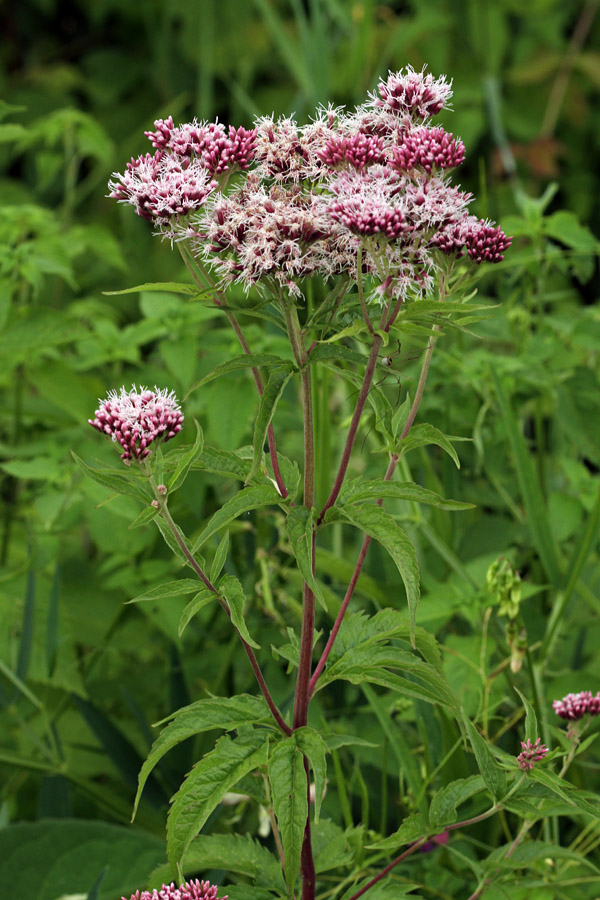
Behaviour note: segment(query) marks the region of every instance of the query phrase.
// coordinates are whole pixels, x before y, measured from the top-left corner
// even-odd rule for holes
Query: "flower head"
[[[564,719],[571,720],[580,720],[587,714],[594,716],[600,714],[600,691],[595,696],[589,691],[583,691],[575,694],[570,693],[561,699],[553,701],[553,708],[557,715]]]
[[[416,72],[409,65],[405,71],[400,71],[395,73],[389,72],[387,80],[379,82],[376,93],[371,97],[371,104],[375,107],[386,108],[392,111],[397,115],[410,117],[410,119],[423,122],[443,109],[452,95],[451,83],[446,82],[445,76],[436,79],[431,73]]]
[[[128,900],[219,900],[217,896],[218,888],[207,881],[193,880],[195,881],[186,882],[177,888],[174,883],[167,885],[163,884],[161,888],[150,891],[136,891]],[[226,896],[219,899],[221,900],[228,900]],[[127,900],[127,898],[122,897],[122,900]]]
[[[181,429],[184,418],[179,407],[174,392],[160,389],[155,386],[154,390],[133,386],[128,392],[123,386],[119,394],[114,390],[109,392],[106,399],[101,401],[94,418],[88,420],[90,425],[102,433],[108,435],[125,450],[120,457],[126,461],[145,458],[149,453],[149,446],[156,440],[168,440],[175,436]]]
[[[529,770],[533,769],[535,763],[544,758],[549,751],[547,747],[541,743],[541,739],[537,738],[533,744],[529,738],[526,742],[521,742],[522,751],[517,757],[517,763],[520,769],[525,770]]]
[[[187,214],[203,205],[206,199],[216,186],[216,182],[210,180],[207,170],[199,161],[175,158],[158,149],[154,155],[148,154],[131,160],[124,173],[114,173],[109,185],[111,192],[108,196],[121,202],[134,206],[138,215],[159,225],[165,225],[173,219]]]
[[[465,154],[464,144],[442,128],[438,127],[430,128],[424,126],[405,133],[401,143],[393,148],[391,165],[399,171],[405,172],[415,169],[423,169],[429,174],[435,169],[443,169],[454,168],[463,162]]]

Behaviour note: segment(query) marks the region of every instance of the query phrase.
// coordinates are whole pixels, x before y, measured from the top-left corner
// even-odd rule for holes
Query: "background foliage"
[[[419,419],[459,438],[460,471],[439,448],[415,448],[405,465],[424,486],[478,506],[459,514],[394,501],[385,508],[402,518],[418,547],[424,591],[418,620],[441,640],[447,677],[466,710],[501,749],[515,754],[524,735],[518,687],[534,704],[546,743],[558,744],[550,701],[566,692],[599,688],[598,552],[600,421],[597,241],[590,229],[598,214],[600,122],[595,110],[600,79],[598,3],[572,0],[433,0],[403,3],[338,0],[99,2],[32,0],[2,9],[0,127],[0,459],[2,503],[0,530],[0,770],[2,778],[0,880],[16,883],[34,848],[40,883],[30,896],[54,900],[63,893],[95,891],[106,900],[136,888],[161,860],[167,801],[193,762],[214,743],[211,734],[186,742],[163,759],[145,791],[131,837],[139,872],[122,867],[114,848],[129,821],[139,770],[153,738],[152,724],[203,693],[254,692],[252,675],[223,616],[205,609],[180,639],[177,626],[186,598],[127,606],[124,602],[179,572],[153,529],[129,529],[138,507],[83,479],[70,457],[112,459],[112,452],[85,423],[108,388],[137,383],[173,387],[182,397],[197,379],[237,350],[235,338],[216,311],[167,292],[108,296],[103,292],[155,281],[186,280],[178,256],[151,236],[148,224],[105,198],[108,175],[147,147],[143,134],[158,116],[213,118],[248,126],[255,114],[294,112],[303,121],[319,102],[359,103],[381,73],[410,64],[454,77],[454,108],[443,124],[465,140],[468,156],[459,180],[479,197],[473,211],[495,219],[517,238],[505,261],[481,282],[480,296],[502,305],[471,334],[447,335],[436,353]],[[324,858],[341,867],[353,858],[353,828],[393,831],[430,789],[476,771],[447,718],[421,703],[393,705],[384,692],[334,684],[317,695],[314,721],[327,714],[332,730],[368,737],[374,746],[343,745],[334,755],[336,784],[329,784],[319,833]],[[253,598],[250,626],[263,648],[282,643],[286,624],[299,623],[299,579],[274,519],[251,514],[233,530],[230,569]],[[193,441],[193,416],[201,421],[208,442],[226,450],[250,441],[256,390],[247,371],[211,383],[186,401],[185,440]],[[424,897],[464,896],[480,849],[510,833],[510,816],[413,860],[396,884],[421,884]],[[518,672],[512,672],[505,623],[484,576],[500,556],[510,560],[523,579]],[[535,899],[596,897],[595,876],[577,863],[539,861],[533,881],[519,883]],[[177,518],[192,535],[238,486],[197,470],[173,503]],[[403,605],[403,595],[394,566],[372,545],[353,609]],[[328,604],[334,612],[357,555],[352,535],[335,525],[319,566],[329,574]],[[328,410],[341,422],[352,409],[351,388],[331,377],[328,408],[318,412],[319,453],[336,464],[338,436]],[[381,373],[392,405],[413,389],[423,347],[414,339],[393,349],[394,365]],[[599,827],[587,816],[548,820],[547,835],[598,860]],[[272,841],[254,804],[222,805],[204,831],[246,831]],[[278,439],[287,456],[299,455],[298,394],[289,386],[278,409]],[[376,421],[366,421],[355,471],[383,475]],[[280,352],[280,340],[267,325],[250,319],[244,324],[253,352]],[[593,745],[570,771],[574,782],[597,791],[599,758]],[[289,688],[282,660],[262,651],[268,679],[284,709]],[[38,821],[49,818],[65,818],[65,831]],[[214,849],[214,873],[229,868]],[[332,888],[344,869],[331,867]]]

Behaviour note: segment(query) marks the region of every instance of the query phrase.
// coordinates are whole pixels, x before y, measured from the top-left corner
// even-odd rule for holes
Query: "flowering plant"
[[[218,729],[227,733],[196,764],[172,800],[167,829],[168,870],[182,885],[157,888],[148,897],[217,896],[215,887],[183,878],[216,866],[228,853],[254,882],[243,890],[246,898],[297,896],[313,900],[328,862],[316,864],[314,846],[327,783],[327,757],[358,738],[324,728],[309,714],[314,696],[339,679],[360,686],[368,698],[376,684],[405,701],[434,705],[458,724],[481,773],[452,781],[428,800],[416,776],[402,798],[404,817],[393,834],[343,833],[343,863],[352,869],[332,892],[353,900],[374,888],[371,897],[398,896],[393,880],[396,867],[418,850],[429,851],[448,843],[451,833],[508,810],[525,820],[509,847],[477,866],[474,898],[508,876],[505,865],[542,811],[541,784],[551,793],[563,791],[561,779],[543,766],[549,750],[537,735],[536,715],[525,697],[526,738],[517,757],[490,746],[465,713],[446,680],[436,640],[417,624],[420,578],[416,551],[405,529],[382,506],[385,500],[421,503],[452,512],[469,506],[393,476],[411,449],[433,443],[457,460],[451,441],[432,425],[414,425],[439,332],[462,328],[486,313],[470,292],[477,264],[500,261],[511,240],[495,225],[468,212],[472,197],[451,183],[449,175],[464,159],[463,143],[430,120],[450,102],[451,83],[411,68],[383,79],[364,105],[351,112],[327,107],[303,127],[290,118],[261,118],[252,129],[197,122],[176,126],[171,118],[159,120],[147,135],[155,151],[134,159],[110,181],[111,197],[131,206],[180,252],[194,284],[167,286],[217,307],[230,323],[243,351],[208,374],[189,391],[206,387],[215,377],[246,367],[251,370],[259,395],[252,448],[219,450],[205,446],[199,424],[194,444],[163,453],[161,445],[175,437],[184,423],[180,405],[169,388],[111,390],[89,423],[118,445],[125,468],[94,469],[77,459],[84,472],[108,488],[135,495],[144,505],[135,525],[155,522],[170,549],[192,574],[135,597],[140,602],[193,593],[180,621],[180,634],[205,606],[217,603],[233,624],[261,694],[203,698],[171,714],[141,770],[135,808],[153,768],[172,747],[198,733]],[[260,661],[262,650],[249,629],[245,614],[248,600],[240,578],[223,573],[229,548],[228,530],[237,518],[257,508],[283,518],[287,545],[295,560],[302,585],[301,629],[275,651],[297,673],[290,710],[267,684]],[[329,460],[318,458],[315,448],[316,372],[332,369],[356,387],[354,407],[340,451],[337,473],[321,498],[315,488],[319,467],[329,472]],[[280,867],[263,847],[260,867],[231,835],[203,841],[200,831],[225,795],[239,785],[268,810]],[[171,499],[193,469],[204,469],[244,483],[194,537],[184,534],[173,517]],[[349,609],[372,539],[389,552],[404,587],[406,610],[393,601],[373,615]],[[415,335],[426,342],[419,379],[411,396],[396,410],[375,381],[384,348]],[[359,529],[364,541],[342,598],[334,595],[319,571],[318,550],[322,535],[334,522]],[[275,430],[278,402],[299,380],[303,422],[303,469],[281,453]],[[379,479],[349,478],[349,467],[368,402],[389,463]],[[239,319],[249,313],[263,318],[288,337],[288,354],[253,354]],[[209,539],[222,535],[209,571],[200,552]],[[256,301],[254,307],[234,301],[238,284]],[[475,802],[476,813],[458,822],[458,806]],[[318,617],[329,633],[324,642],[316,628]],[[384,867],[378,862],[388,854],[396,856]]]

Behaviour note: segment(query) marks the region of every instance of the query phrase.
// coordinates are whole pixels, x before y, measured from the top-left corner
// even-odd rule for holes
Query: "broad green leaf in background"
[[[167,831],[167,844],[168,858],[172,865],[179,865],[189,845],[199,832],[210,814],[221,801],[224,793],[232,789],[242,777],[267,763],[267,731],[245,733],[234,740],[227,736],[220,738],[214,749],[205,755],[194,767],[173,799],[168,818]]]

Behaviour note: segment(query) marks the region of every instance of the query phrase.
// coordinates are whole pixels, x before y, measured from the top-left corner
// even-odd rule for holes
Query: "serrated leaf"
[[[315,812],[314,819],[315,823],[319,823],[320,810],[326,783],[326,774],[327,770],[326,757],[329,748],[321,735],[312,728],[306,726],[293,731],[298,746],[308,761],[313,773],[315,786]]]
[[[178,634],[180,638],[191,620],[200,610],[217,598],[215,593],[204,586],[186,606],[183,611],[180,620],[178,628]]]
[[[194,544],[193,550],[194,554],[208,538],[242,514],[253,509],[280,503],[281,498],[276,488],[270,485],[251,485],[238,492],[215,513]]]
[[[214,749],[205,755],[194,767],[173,799],[167,822],[167,854],[172,865],[179,864],[191,842],[199,832],[210,814],[222,799],[224,793],[232,789],[243,776],[267,763],[267,737],[265,732],[243,733],[235,741],[226,736],[219,739]]]
[[[395,448],[399,455],[421,446],[434,445],[438,446],[446,452],[454,462],[457,468],[460,468],[460,461],[451,441],[463,440],[462,438],[444,435],[439,429],[432,425],[425,423],[423,424],[413,425],[407,437],[397,443]]]
[[[344,486],[340,496],[340,503],[345,506],[366,500],[389,499],[397,499],[428,504],[444,510],[462,510],[474,508],[473,504],[452,500],[446,500],[439,495],[412,482],[395,482],[382,479],[370,481],[355,479]]]
[[[169,526],[160,515],[153,520],[155,522],[165,542],[177,559],[186,565],[192,567],[190,562],[183,551],[181,544],[187,548],[190,553],[192,552],[189,542],[179,526],[175,522],[174,527],[178,540]],[[192,553],[198,563],[203,567],[203,560],[196,553]]]
[[[129,604],[141,602],[161,600],[171,597],[197,592],[202,584],[196,579],[191,579],[183,578],[160,585],[145,592],[128,601]]]
[[[188,294],[199,294],[197,286],[183,283],[166,282],[164,283],[148,283],[117,291],[106,291],[102,293],[109,296],[129,294],[138,292],[157,291]]]
[[[272,420],[277,405],[285,387],[291,378],[295,371],[291,363],[276,369],[271,373],[266,386],[260,399],[260,403],[254,429],[253,442],[253,461],[246,481],[250,481],[258,470],[262,460],[264,443],[268,428]]]
[[[196,428],[196,438],[194,444],[185,452],[181,456],[171,477],[170,477],[167,485],[169,493],[178,489],[184,481],[192,465],[198,456],[202,451],[204,442],[202,429],[197,421],[194,420]]]
[[[291,548],[303,578],[306,582],[325,611],[328,612],[328,608],[318,581],[313,574],[312,557],[312,545],[314,522],[313,511],[301,506],[289,507],[286,523]]]
[[[367,849],[373,849],[379,851],[392,851],[404,844],[416,841],[431,834],[432,830],[425,818],[419,813],[414,813],[406,818],[398,830],[387,838],[375,844],[367,845]]]
[[[137,497],[147,503],[150,498],[148,492],[142,488],[142,484],[145,484],[142,479],[129,471],[122,475],[115,471],[110,469],[95,469],[89,466],[73,451],[70,451],[76,463],[83,473],[92,480],[112,491]],[[141,483],[136,484],[135,480]]]
[[[226,374],[248,368],[281,366],[292,367],[293,365],[291,361],[271,354],[245,354],[233,358],[217,366],[195,383],[189,390],[184,399],[187,399],[191,393],[197,389]]]
[[[317,823],[311,825],[311,840],[313,848],[315,870],[317,874],[342,866],[346,866],[352,863],[354,855],[354,851],[349,841],[347,832],[338,825],[327,819],[322,819]],[[360,828],[355,829],[349,829],[349,833],[353,836],[360,832]]]
[[[241,637],[251,646],[256,649],[260,649],[260,645],[253,640],[250,635],[247,628],[244,617],[244,611],[246,600],[243,588],[239,580],[233,576],[225,575],[220,581],[218,587],[219,592],[226,600],[231,616],[231,621],[237,629]]]
[[[352,505],[346,508],[336,505],[327,511],[325,522],[340,521],[348,522],[378,541],[389,553],[397,566],[406,590],[409,616],[411,642],[414,647],[414,636],[416,621],[416,614],[420,593],[418,564],[414,547],[406,533],[391,516],[379,507],[372,505]]]
[[[507,791],[506,773],[500,766],[489,748],[487,743],[463,712],[463,721],[482,776],[488,789],[496,800],[501,799]]]
[[[201,454],[199,454],[192,467],[212,472],[226,477],[230,477],[245,482],[250,465],[250,461],[241,456],[239,452],[221,450],[211,447],[205,447]]]
[[[331,733],[322,735],[329,750],[336,750],[344,746],[357,746],[376,747],[380,745],[354,735]]]
[[[277,743],[270,755],[268,769],[273,801],[273,807],[277,820],[283,847],[285,862],[285,877],[288,888],[292,892],[300,870],[300,859],[303,839],[308,813],[307,782],[303,756],[298,748],[294,735]]]
[[[481,775],[476,775],[454,781],[442,788],[432,799],[429,811],[429,819],[432,830],[440,829],[446,825],[454,823],[457,819],[457,807],[471,797],[485,789],[485,783]]]
[[[138,779],[138,787],[134,805],[134,817],[136,812],[143,789],[150,774],[162,757],[171,749],[183,741],[197,734],[215,729],[220,729],[228,731],[244,726],[270,721],[270,714],[264,698],[243,694],[227,698],[212,697],[200,700],[172,714],[170,723],[165,727],[153,745],[147,758],[143,764]]]
[[[265,847],[248,835],[226,834],[213,834],[211,835],[199,835],[190,845],[184,857],[183,867],[185,872],[206,871],[213,869],[220,869],[230,873],[243,874],[252,879],[259,887],[285,893],[285,885],[279,860]],[[167,864],[153,871],[150,884],[158,887],[164,883],[168,883],[172,876],[169,864]],[[227,885],[227,893],[231,896],[231,885]],[[248,885],[242,885],[244,891],[248,891]],[[276,900],[269,893],[268,900]],[[253,897],[251,891],[248,896]]]
[[[227,531],[219,543],[211,567],[209,578],[211,583],[215,584],[222,570],[226,560],[229,549],[229,532]]]
[[[309,353],[308,360],[311,365],[327,360],[332,361],[338,360],[350,363],[354,365],[360,365],[365,366],[368,358],[363,354],[342,345],[321,343]]]

